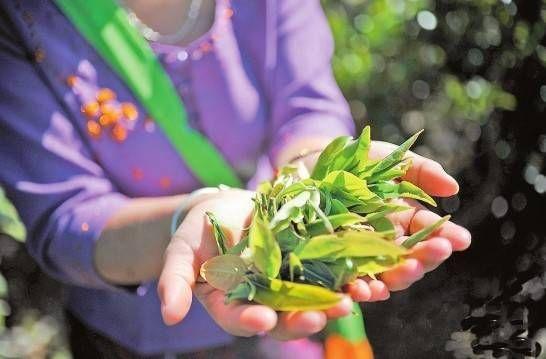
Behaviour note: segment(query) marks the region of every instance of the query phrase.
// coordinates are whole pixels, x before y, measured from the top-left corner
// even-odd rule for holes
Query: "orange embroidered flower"
[[[124,117],[131,121],[135,121],[138,117],[138,111],[135,105],[131,103],[127,102],[125,102],[121,104],[121,112]]]
[[[99,113],[99,105],[97,102],[93,101],[91,102],[85,103],[82,107],[82,111],[88,118],[92,118],[98,115]]]
[[[98,102],[102,103],[116,99],[116,95],[114,91],[108,88],[101,88],[97,93],[96,97]]]
[[[160,186],[165,189],[166,189],[170,187],[172,182],[170,177],[162,177],[160,180]]]
[[[111,103],[101,103],[100,106],[100,112],[105,115],[109,115],[115,117],[120,117],[120,112],[118,108],[114,105]]]
[[[78,80],[78,77],[74,75],[71,75],[66,78],[66,82],[69,87],[74,87],[76,84]]]
[[[107,127],[112,125],[116,123],[117,122],[117,118],[113,115],[109,114],[102,114],[99,118],[99,122],[101,126]]]
[[[97,122],[93,120],[89,120],[87,123],[87,130],[90,136],[96,138],[97,138],[101,135],[102,131],[102,129],[98,122]]]
[[[116,123],[112,129],[112,135],[115,140],[119,142],[122,142],[126,140],[127,136],[127,129],[120,124],[118,123],[117,125]]]
[[[142,180],[142,179],[144,176],[143,170],[140,168],[137,167],[132,170],[132,175],[135,180],[138,181]]]

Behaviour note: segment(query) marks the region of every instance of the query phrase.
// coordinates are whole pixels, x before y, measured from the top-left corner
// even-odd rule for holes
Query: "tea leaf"
[[[412,136],[402,144],[390,154],[383,159],[373,168],[372,175],[378,174],[390,169],[401,161],[402,161],[406,153],[416,141],[418,137],[423,131],[423,129]]]
[[[210,212],[206,212],[205,214],[206,214],[213,228],[213,234],[217,245],[218,251],[220,254],[224,254],[228,251],[226,245],[227,239],[220,225],[214,215]]]
[[[303,276],[306,282],[319,285],[331,289],[335,289],[336,277],[330,269],[328,265],[320,261],[314,260],[310,260],[303,262]]]
[[[301,260],[312,259],[335,260],[344,257],[392,256],[399,256],[405,254],[406,250],[386,240],[378,233],[366,231],[345,231],[324,235],[313,237],[295,250]]]
[[[225,303],[228,304],[236,300],[251,301],[256,293],[256,287],[250,281],[246,280],[246,281],[240,283],[235,287],[227,292],[225,299]]]
[[[294,183],[289,186],[284,188],[283,190],[276,194],[276,199],[279,200],[287,196],[296,196],[303,192],[303,191],[310,190],[314,189],[314,181],[311,179],[304,179],[306,180],[299,181]]]
[[[305,238],[301,236],[297,233],[292,225],[289,226],[280,231],[276,233],[276,237],[282,252],[290,252],[294,250],[301,241],[305,239]]]
[[[246,236],[240,240],[237,244],[227,249],[226,254],[240,255],[247,246],[248,248],[248,236]]]
[[[349,194],[355,197],[361,201],[367,201],[377,196],[370,190],[368,188],[366,181],[349,172],[345,171],[333,171],[326,176],[323,181],[323,184],[328,184],[332,187],[331,193],[339,192],[344,192]]]
[[[298,257],[293,253],[289,253],[289,259],[288,261],[289,265],[289,269],[290,281],[294,281],[295,276],[297,272],[299,278],[303,273],[304,268],[302,263]]]
[[[381,181],[389,181],[397,179],[405,176],[408,170],[411,166],[411,159],[406,158],[395,165],[391,168],[382,172],[378,173],[367,178],[368,183],[373,183]]]
[[[320,180],[324,178],[328,173],[331,166],[335,159],[351,141],[351,137],[347,136],[343,136],[337,138],[330,143],[322,152],[319,157],[316,163],[312,172],[311,177],[316,180]]]
[[[238,256],[229,254],[226,254],[210,258],[200,267],[200,274],[208,283],[210,285],[215,288],[223,291],[227,291],[236,286],[242,281],[247,270],[247,267],[243,260]]]
[[[261,304],[266,305],[275,310],[280,311],[324,310],[330,308],[336,304],[341,300],[342,296],[325,288],[313,285],[289,282],[276,279],[268,279],[261,276],[250,276],[250,282],[256,286],[256,292],[253,300]]]
[[[329,264],[329,268],[334,274],[336,278],[334,289],[338,290],[344,285],[353,281],[358,277],[357,267],[356,266],[351,258],[343,258]]]
[[[397,198],[401,197],[406,198],[411,198],[415,199],[420,200],[433,206],[437,205],[433,198],[421,189],[410,182],[404,181],[399,183],[387,182],[383,182],[371,185],[370,184],[370,189],[384,199]]]
[[[259,271],[271,278],[275,278],[279,273],[282,260],[280,247],[266,221],[255,215],[250,228],[249,237],[249,246],[253,256],[254,264]]]
[[[259,193],[266,195],[269,195],[273,189],[271,182],[267,182],[267,181],[265,182],[261,182],[263,183],[259,184],[256,191]]]
[[[353,259],[355,265],[357,269],[358,275],[362,276],[366,275],[371,276],[387,271],[399,265],[402,261],[400,257],[365,257]]]
[[[314,212],[320,219],[322,223],[324,228],[330,233],[334,233],[334,228],[332,224],[329,219],[320,207],[320,192],[317,190],[315,190],[311,192],[312,194],[309,203],[312,208]],[[308,222],[314,221],[316,218],[310,217]]]
[[[411,207],[407,206],[400,205],[392,203],[388,203],[383,207],[379,208],[377,212],[370,213],[364,217],[366,221],[370,222],[387,216],[389,214],[403,211],[411,209]]]
[[[369,223],[373,228],[387,239],[392,240],[395,238],[396,233],[395,228],[392,222],[388,219],[384,217],[380,218],[379,218],[369,221]]]
[[[358,147],[353,156],[358,160],[358,162],[355,169],[350,172],[358,172],[365,169],[368,165],[370,161],[368,157],[371,144],[371,130],[370,126],[366,126],[363,130],[358,140]]]
[[[451,218],[451,216],[447,215],[436,222],[426,227],[415,233],[406,239],[401,245],[406,248],[411,248],[418,243],[426,239],[435,231]]]
[[[289,222],[294,220],[300,215],[303,208],[309,200],[311,195],[309,191],[304,191],[284,204],[276,213],[271,221],[270,226],[276,230],[280,230],[282,227],[286,226]]]
[[[331,211],[330,211],[332,215],[347,213],[349,213],[349,211],[345,205],[339,200],[334,198],[332,198],[331,203],[331,207],[332,205]]]
[[[334,230],[340,227],[354,224],[358,223],[365,222],[365,218],[355,213],[344,213],[340,214],[328,216],[328,220],[333,230],[331,232],[327,227],[322,219],[311,223],[307,225],[307,229],[310,236],[316,236],[322,234],[330,233]]]

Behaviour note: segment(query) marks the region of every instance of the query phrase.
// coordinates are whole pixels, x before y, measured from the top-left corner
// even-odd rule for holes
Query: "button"
[[[187,51],[183,50],[180,50],[177,54],[177,60],[183,62],[187,60],[189,56]]]

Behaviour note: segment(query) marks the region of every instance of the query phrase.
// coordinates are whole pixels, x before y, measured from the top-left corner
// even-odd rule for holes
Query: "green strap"
[[[126,11],[113,0],[55,0],[58,6],[79,31],[121,78],[161,128],[178,153],[199,180],[206,186],[215,186],[222,184],[234,187],[242,187],[241,182],[231,167],[215,147],[201,134],[188,126],[186,113],[180,98],[168,76],[163,69],[149,45],[129,22]]]
[[[348,341],[354,343],[362,342],[367,340],[362,312],[358,303],[353,303],[353,307],[352,314],[328,322],[328,325],[326,329],[327,335],[338,334]]]

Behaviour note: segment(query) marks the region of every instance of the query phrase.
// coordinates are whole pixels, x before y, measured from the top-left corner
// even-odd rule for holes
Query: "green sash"
[[[168,76],[163,69],[149,45],[129,22],[126,11],[113,0],[56,0],[57,5],[85,38],[120,77],[138,99],[162,130],[178,153],[198,179],[206,186],[215,186],[222,184],[234,187],[242,187],[241,182],[231,167],[215,147],[202,135],[188,125],[186,112],[180,98]]]

